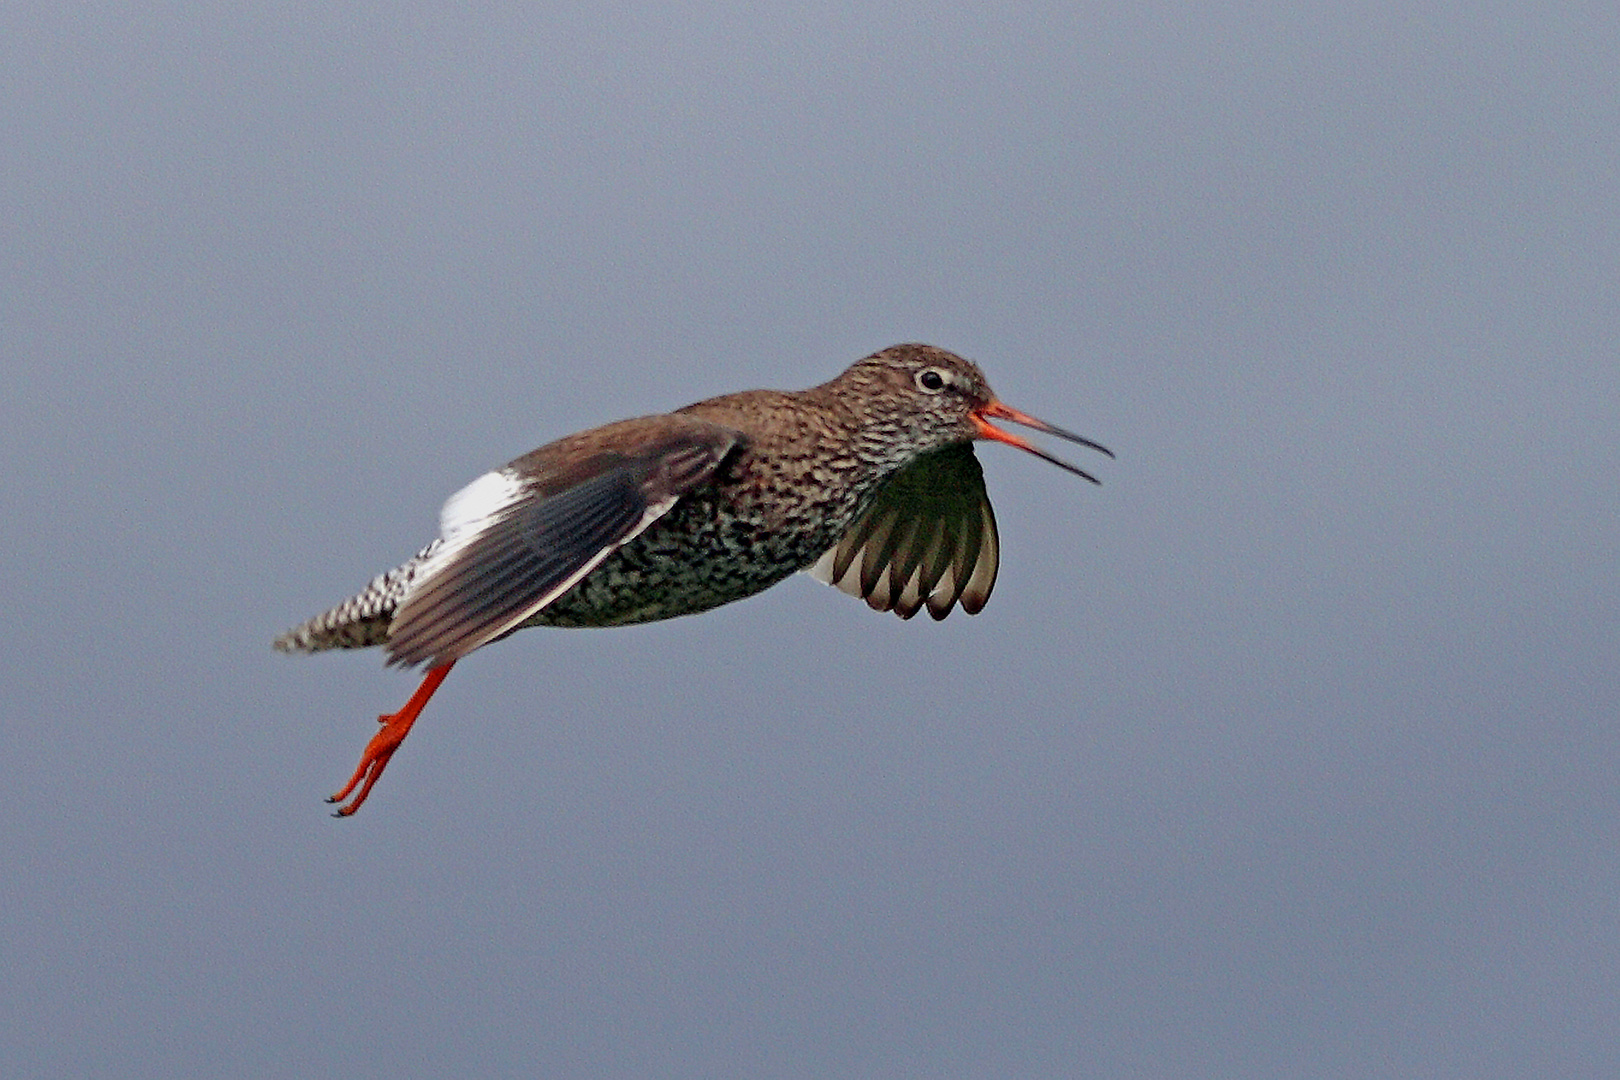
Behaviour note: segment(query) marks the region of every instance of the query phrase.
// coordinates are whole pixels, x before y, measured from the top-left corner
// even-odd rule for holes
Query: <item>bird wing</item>
[[[958,601],[968,614],[977,614],[987,601],[995,582],[999,560],[997,529],[981,471],[971,444],[965,442],[923,456],[893,476],[835,546],[808,570],[813,577],[863,599],[875,610],[891,610],[907,620],[925,605],[934,619],[944,619]]]
[[[633,539],[670,510],[684,495],[708,480],[742,436],[729,428],[685,417],[661,416],[617,424],[552,444],[474,481],[447,502],[441,514],[441,544],[417,574],[393,618],[386,647],[390,664],[447,663],[510,631],[568,590],[616,549]]]

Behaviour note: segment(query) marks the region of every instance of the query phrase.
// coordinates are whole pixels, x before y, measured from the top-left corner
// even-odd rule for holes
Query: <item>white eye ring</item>
[[[949,375],[941,369],[930,367],[917,373],[914,380],[918,388],[929,394],[936,394],[942,392],[951,381]]]

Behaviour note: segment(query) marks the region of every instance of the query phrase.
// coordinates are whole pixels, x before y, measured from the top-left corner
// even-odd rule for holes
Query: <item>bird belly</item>
[[[738,513],[736,506],[721,508],[715,501],[699,498],[678,505],[669,515],[614,552],[570,589],[525,622],[523,626],[604,627],[650,622],[700,612],[759,593],[812,563],[838,539],[844,515],[808,514],[801,520],[770,520],[762,513]]]

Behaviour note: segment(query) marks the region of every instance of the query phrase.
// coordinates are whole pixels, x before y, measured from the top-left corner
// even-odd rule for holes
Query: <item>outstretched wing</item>
[[[450,663],[516,627],[572,587],[616,549],[640,534],[689,492],[709,479],[741,436],[728,428],[684,417],[664,416],[616,424],[545,448],[479,478],[448,501],[441,515],[442,544],[418,574],[393,617],[386,646],[390,664]]]
[[[997,530],[979,464],[970,443],[963,443],[923,456],[890,479],[864,513],[809,571],[813,577],[863,599],[875,610],[891,610],[908,620],[926,604],[932,618],[943,619],[959,601],[965,612],[975,615],[987,602],[995,581],[999,560]]]

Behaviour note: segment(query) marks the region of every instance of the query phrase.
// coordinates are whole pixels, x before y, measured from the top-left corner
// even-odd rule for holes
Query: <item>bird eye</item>
[[[937,393],[944,389],[948,381],[946,375],[940,370],[936,368],[928,368],[918,373],[915,378],[918,387],[928,393]]]

